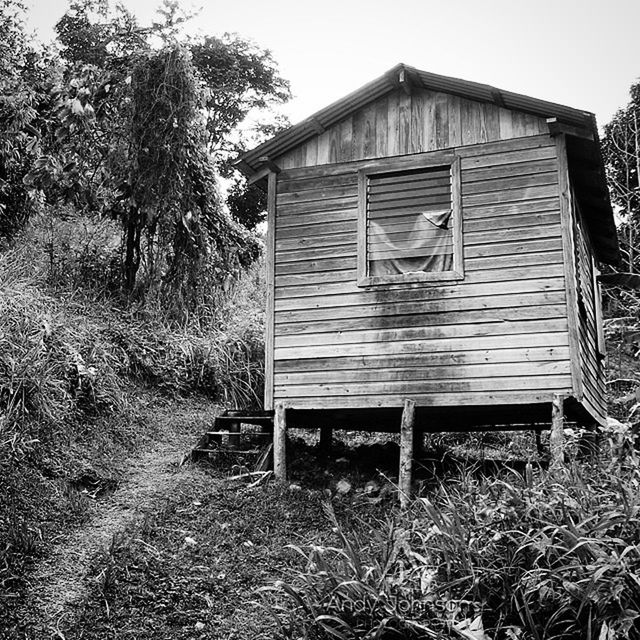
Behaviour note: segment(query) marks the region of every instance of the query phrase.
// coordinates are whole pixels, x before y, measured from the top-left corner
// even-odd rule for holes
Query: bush
[[[279,622],[281,638],[436,638],[447,637],[544,640],[554,638],[597,639],[640,638],[640,464],[633,450],[619,445],[630,437],[615,427],[607,433],[618,452],[626,452],[610,463],[575,465],[563,475],[555,476],[528,466],[524,477],[515,473],[503,478],[486,478],[467,473],[439,485],[431,494],[415,501],[411,510],[374,525],[362,522],[351,534],[345,532],[327,506],[338,544],[298,548],[306,560],[306,568],[291,581],[274,585],[268,608]]]

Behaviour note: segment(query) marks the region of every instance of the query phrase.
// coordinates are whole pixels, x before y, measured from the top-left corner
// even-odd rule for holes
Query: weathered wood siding
[[[443,121],[437,109],[418,130],[424,114],[414,116],[409,134],[399,135],[399,125],[389,122],[391,111],[383,100],[366,111],[376,133],[367,136],[368,143],[352,140],[363,125],[345,124],[339,152],[292,153],[305,167],[286,169],[278,175],[276,186],[274,255],[273,380],[268,382],[267,406],[280,399],[297,408],[329,408],[397,406],[400,398],[411,398],[420,405],[499,404],[549,402],[553,392],[572,392],[555,142],[546,134],[470,146],[501,135],[502,110],[498,109],[490,127],[480,127],[474,114],[473,131],[487,131],[478,138],[465,134],[467,117],[451,115],[467,101],[421,92],[412,96],[394,95],[413,112],[415,98],[423,96],[447,109],[448,133],[439,144],[438,127],[430,129],[427,123]],[[455,145],[461,160],[465,279],[460,281],[360,288],[356,283],[357,170],[370,162],[341,161],[437,149]],[[491,106],[479,105],[477,113],[487,114]],[[390,132],[381,143],[377,130]],[[511,128],[519,114],[509,118]]]
[[[573,218],[576,284],[578,303],[577,316],[580,366],[582,378],[583,395],[582,402],[585,409],[599,422],[604,422],[606,411],[603,360],[599,353],[598,334],[598,324],[601,314],[597,307],[601,304],[595,280],[593,257],[593,253],[586,226],[578,208],[575,198],[572,198],[572,210]]]
[[[495,105],[468,100],[453,95],[415,88],[410,95],[398,90],[374,102],[275,160],[282,169],[287,169],[417,153],[543,134],[549,132],[545,120],[528,114],[501,108]]]

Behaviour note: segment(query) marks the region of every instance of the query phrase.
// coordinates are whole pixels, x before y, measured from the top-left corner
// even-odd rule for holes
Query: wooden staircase
[[[273,411],[228,410],[215,418],[212,429],[204,433],[191,453],[191,460],[230,458],[236,457],[253,460],[255,470],[264,471],[272,467]]]

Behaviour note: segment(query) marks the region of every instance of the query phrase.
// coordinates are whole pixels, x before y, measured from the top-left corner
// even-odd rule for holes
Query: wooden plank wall
[[[555,143],[547,134],[455,149],[461,158],[465,277],[463,281],[361,288],[356,285],[357,172],[367,162],[354,162],[285,170],[278,175],[275,241],[274,398],[297,408],[332,408],[398,406],[398,398],[411,398],[422,406],[548,402],[553,392],[571,393],[571,382]]]
[[[599,423],[604,423],[606,414],[605,388],[603,362],[598,352],[598,318],[600,314],[596,310],[596,305],[601,304],[594,283],[594,277],[592,257],[593,253],[587,230],[574,196],[572,200],[572,211],[574,222],[574,233],[576,268],[576,278],[578,282],[578,297],[582,299],[582,309],[578,314],[578,331],[583,387],[583,406]]]
[[[542,134],[549,132],[545,120],[532,115],[500,108],[496,105],[467,100],[457,96],[416,88],[410,95],[398,90],[372,103],[289,152],[277,158],[276,162],[282,169],[286,169],[424,152]]]

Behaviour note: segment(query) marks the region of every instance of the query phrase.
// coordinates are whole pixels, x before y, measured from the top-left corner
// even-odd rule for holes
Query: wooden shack
[[[592,424],[604,421],[603,342],[598,264],[618,262],[617,240],[594,114],[479,84],[433,74],[400,64],[370,83],[243,155],[237,164],[250,180],[268,191],[266,383],[265,409],[276,409],[277,424],[398,430],[404,401],[415,404],[415,425],[424,430],[549,426],[555,397],[568,419]],[[276,471],[283,453],[281,441],[276,448]]]

